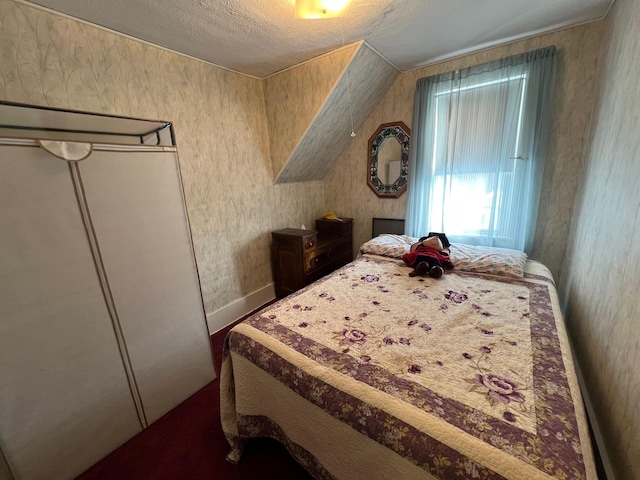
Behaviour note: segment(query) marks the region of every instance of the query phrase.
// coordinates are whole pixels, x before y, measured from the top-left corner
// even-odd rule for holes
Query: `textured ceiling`
[[[235,71],[262,78],[350,43],[364,40],[400,70],[404,71],[483,48],[556,29],[602,18],[614,0],[354,0],[343,18],[308,20],[294,18],[294,0],[19,0],[23,3],[36,4],[107,28]]]

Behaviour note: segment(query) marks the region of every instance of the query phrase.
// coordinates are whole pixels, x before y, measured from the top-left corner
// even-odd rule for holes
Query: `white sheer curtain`
[[[420,79],[416,88],[411,142],[409,156],[409,195],[405,228],[405,234],[418,237],[430,231],[445,232],[452,242],[503,247],[530,252],[534,237],[543,171],[556,66],[554,46],[462,70]]]

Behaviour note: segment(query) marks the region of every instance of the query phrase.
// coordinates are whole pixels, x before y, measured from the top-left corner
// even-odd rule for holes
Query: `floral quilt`
[[[221,411],[223,427],[232,448],[228,459],[238,462],[247,437],[270,436],[279,439],[315,478],[388,478],[385,467],[397,478],[596,479],[585,416],[553,283],[542,266],[529,261],[523,279],[452,270],[439,279],[408,277],[409,269],[398,260],[366,254],[331,275],[253,315],[228,333],[221,383]]]

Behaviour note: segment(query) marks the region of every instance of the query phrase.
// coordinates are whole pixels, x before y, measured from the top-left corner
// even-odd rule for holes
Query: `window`
[[[526,250],[532,245],[544,163],[543,148],[546,144],[552,86],[555,74],[555,47],[540,50],[464,70],[418,80],[414,113],[414,124],[410,150],[409,193],[406,234],[419,237],[429,231],[445,231],[452,241],[477,245],[487,245]]]

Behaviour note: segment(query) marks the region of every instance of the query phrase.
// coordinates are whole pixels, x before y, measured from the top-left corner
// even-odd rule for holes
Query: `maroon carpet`
[[[271,439],[254,439],[249,442],[239,465],[234,465],[224,460],[229,448],[222,431],[219,414],[219,377],[215,380],[116,450],[79,476],[77,480],[108,480],[147,479],[151,480],[214,479],[311,479],[304,469],[296,463],[281,444]],[[222,345],[228,328],[211,336],[218,376],[221,363]]]

